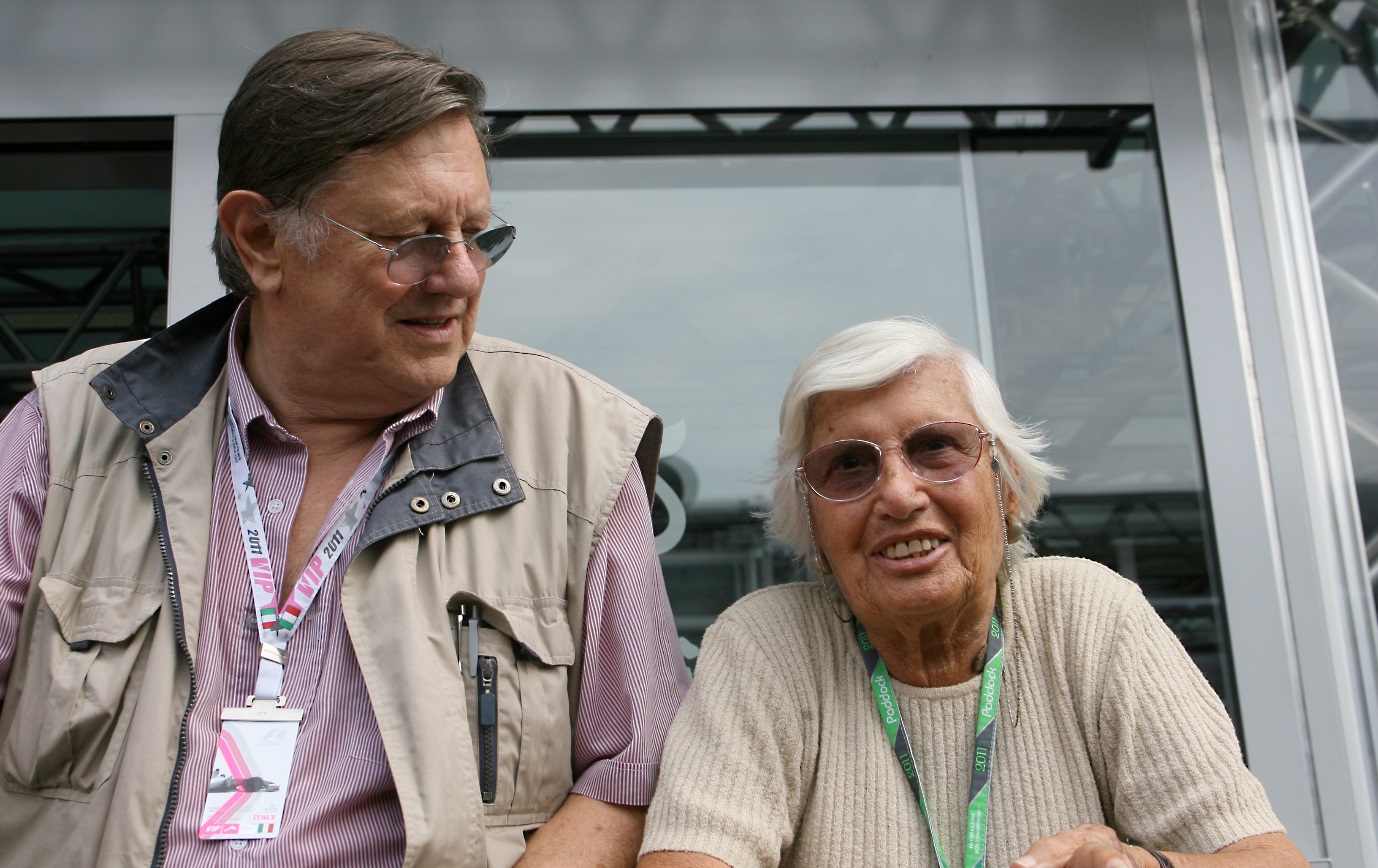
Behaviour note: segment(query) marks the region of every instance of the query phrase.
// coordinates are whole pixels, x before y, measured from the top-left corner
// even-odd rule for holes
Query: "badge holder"
[[[282,697],[276,699],[248,696],[244,706],[223,709],[213,769],[198,835],[203,840],[258,839],[275,838],[280,831],[298,730],[304,710],[287,708]],[[281,660],[281,653],[266,644],[263,657],[270,660],[269,649]]]

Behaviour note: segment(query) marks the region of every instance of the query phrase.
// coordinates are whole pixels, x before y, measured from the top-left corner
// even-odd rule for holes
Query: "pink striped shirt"
[[[223,707],[239,705],[254,688],[259,642],[229,475],[226,435],[222,433],[216,461],[210,557],[196,649],[197,695],[188,720],[188,745],[179,798],[170,828],[166,864],[174,866],[345,864],[363,866],[400,864],[404,841],[402,817],[376,720],[345,624],[339,598],[339,579],[352,556],[356,532],[291,641],[291,659],[282,686],[289,706],[306,710],[295,753],[282,833],[275,839],[256,841],[202,841],[197,838]],[[575,792],[617,804],[647,805],[654,787],[664,735],[689,683],[652,540],[647,499],[639,468],[634,462],[588,567],[580,701],[573,733]],[[14,656],[17,629],[30,581],[49,479],[44,420],[33,392],[0,425],[0,484],[4,484],[0,537],[0,702]],[[244,430],[270,552],[284,552],[306,479],[307,447],[279,426],[245,375],[235,340],[227,361],[230,399]],[[383,432],[344,490],[356,491],[395,454],[395,446],[433,426],[439,394],[397,420]],[[323,524],[323,533],[333,529],[349,502],[344,497]],[[283,557],[274,558],[275,581],[281,586]]]

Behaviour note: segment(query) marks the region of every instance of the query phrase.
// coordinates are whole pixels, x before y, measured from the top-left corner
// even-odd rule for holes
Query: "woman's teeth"
[[[899,542],[884,549],[883,554],[888,558],[901,558],[924,553],[930,551],[940,545],[941,540],[935,539],[916,539],[906,542]]]

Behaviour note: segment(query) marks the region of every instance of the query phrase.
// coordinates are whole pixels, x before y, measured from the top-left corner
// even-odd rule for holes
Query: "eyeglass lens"
[[[394,250],[387,267],[388,278],[399,285],[411,285],[422,282],[439,271],[451,249],[453,243],[442,235],[420,235],[405,240]],[[515,238],[515,228],[509,224],[486,230],[473,237],[466,246],[466,252],[476,271],[482,272],[499,260],[511,246]]]
[[[828,500],[845,501],[861,497],[872,489],[880,477],[884,451],[878,445],[864,440],[840,440],[821,446],[804,457],[801,467],[806,481],[817,494]],[[924,425],[907,434],[899,447],[912,472],[924,480],[939,483],[955,481],[975,467],[981,452],[982,432],[970,423],[944,421]]]

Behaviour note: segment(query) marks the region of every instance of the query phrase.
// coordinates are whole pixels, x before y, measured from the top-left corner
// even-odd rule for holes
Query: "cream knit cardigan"
[[[1002,593],[1007,655],[993,770],[988,866],[1008,865],[1035,839],[1086,822],[1104,823],[1160,849],[1207,853],[1249,836],[1282,829],[1260,785],[1243,764],[1233,727],[1216,695],[1136,585],[1093,561],[1048,557],[1025,560]],[[735,603],[706,634],[693,686],[669,734],[641,852],[672,850],[705,852],[734,866],[936,866],[928,831],[878,718],[845,604],[830,581],[777,586],[757,592]],[[923,689],[895,683],[933,817],[948,863],[961,866],[979,677],[957,686]]]

